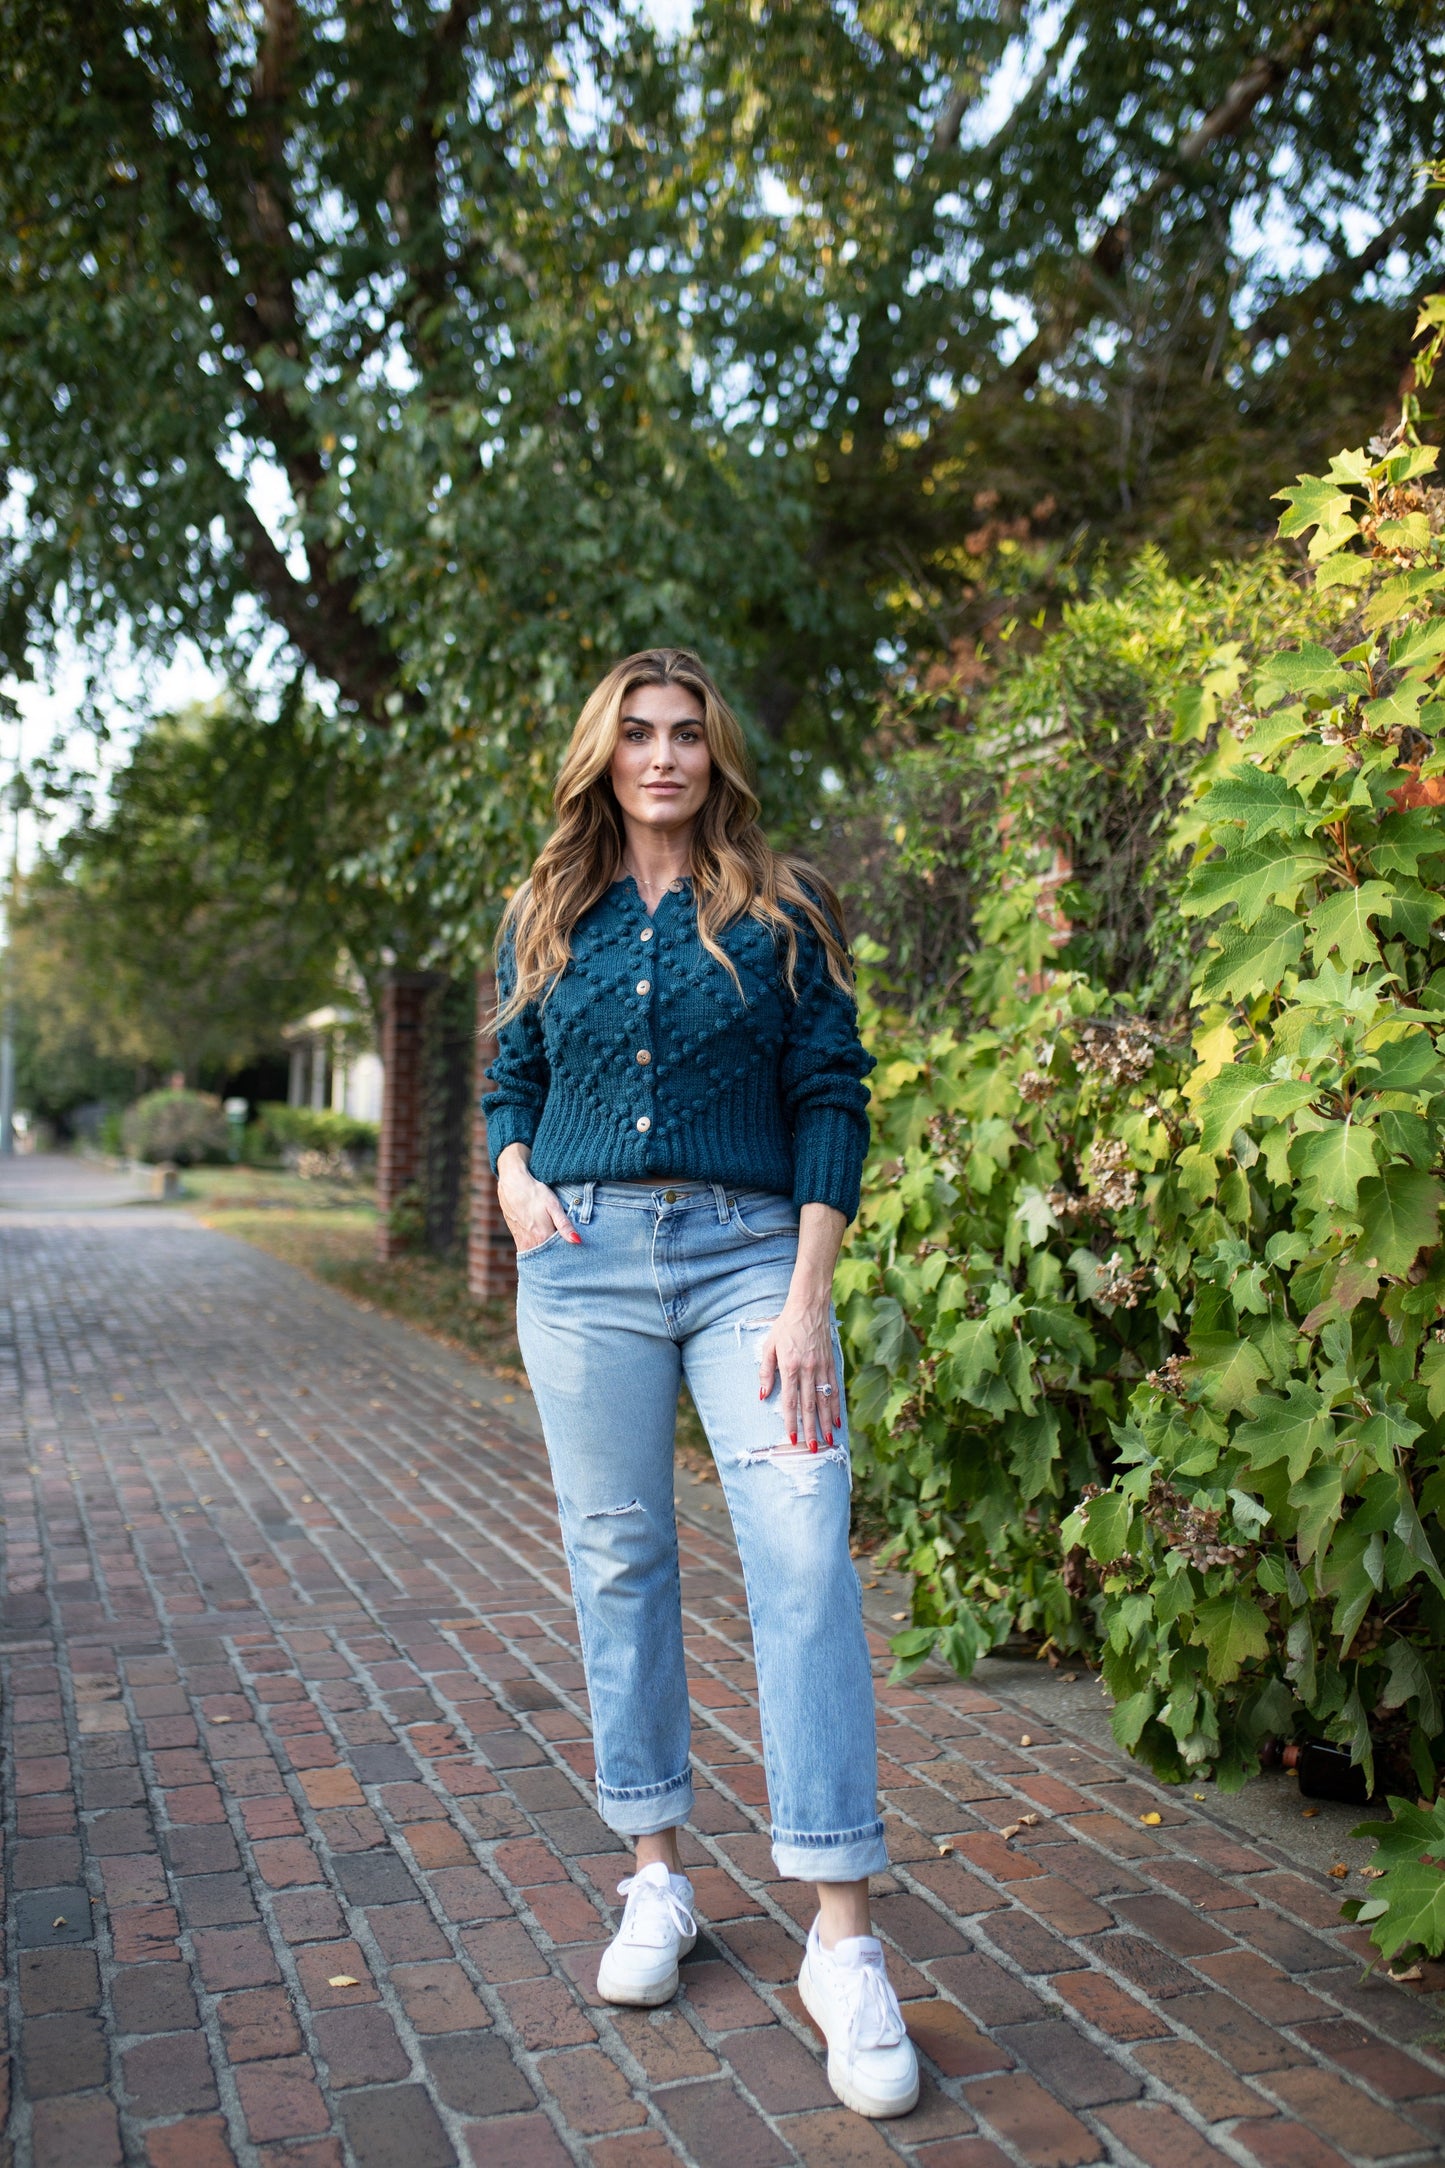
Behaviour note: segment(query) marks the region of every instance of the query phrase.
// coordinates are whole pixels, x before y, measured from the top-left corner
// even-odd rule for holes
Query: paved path
[[[623,1857],[591,1807],[582,1678],[543,1462],[520,1400],[467,1364],[194,1222],[112,1218],[0,1228],[0,1278],[13,1347],[0,1398],[8,1610],[4,1641],[8,1994],[14,2088],[7,2159],[19,2168],[448,2168],[661,2168],[918,2162],[921,2168],[1072,2168],[1101,2160],[1157,2168],[1295,2168],[1439,2160],[1445,2145],[1445,2060],[1416,2044],[1439,2014],[1411,1992],[1372,1982],[1333,1928],[1338,1892],[1020,1708],[953,1680],[882,1693],[883,1780],[896,1870],[880,1882],[876,1914],[930,2075],[913,2119],[870,2127],[832,2104],[793,1986],[807,1895],[772,1878],[746,1621],[733,1554],[702,1515],[683,1541],[701,1804],[686,1847],[707,1927],[674,2009],[610,2013],[591,1994]]]
[[[13,1214],[86,1212],[144,1205],[157,1197],[160,1171],[148,1168],[121,1169],[106,1162],[69,1154],[18,1154],[0,1158],[0,1225]]]

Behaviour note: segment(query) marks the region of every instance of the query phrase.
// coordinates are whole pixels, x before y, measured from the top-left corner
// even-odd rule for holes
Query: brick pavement
[[[0,1279],[12,1346],[0,1382],[7,1599],[3,1647],[10,2114],[7,2159],[21,2168],[389,2168],[827,2164],[1074,2168],[1102,2160],[1151,2168],[1316,2168],[1439,2160],[1445,2150],[1445,2058],[1420,2042],[1441,2021],[1432,2002],[1363,1974],[1329,1886],[1008,1702],[943,1677],[880,1693],[885,1801],[896,1868],[878,1883],[877,1918],[928,2071],[920,2111],[904,2123],[870,2127],[833,2103],[794,1986],[808,1895],[772,1877],[745,1610],[729,1544],[702,1517],[684,1529],[684,1589],[694,1678],[699,1807],[686,1849],[706,1926],[673,2009],[609,2012],[591,1993],[625,1857],[591,1808],[582,1677],[542,1457],[515,1396],[465,1363],[229,1240],[187,1225],[113,1221],[0,1228]]]

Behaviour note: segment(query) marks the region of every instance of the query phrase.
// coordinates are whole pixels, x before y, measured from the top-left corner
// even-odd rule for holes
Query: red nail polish
[[[794,1432],[790,1434],[790,1443],[795,1446],[797,1445],[798,1441],[797,1434]]]
[[[811,1453],[816,1454],[820,1450],[816,1441],[811,1443],[809,1449]]]

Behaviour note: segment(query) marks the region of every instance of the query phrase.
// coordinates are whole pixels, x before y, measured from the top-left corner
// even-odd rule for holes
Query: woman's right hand
[[[498,1202],[519,1254],[537,1247],[557,1231],[576,1244],[581,1240],[560,1200],[552,1190],[529,1172],[530,1147],[515,1142],[506,1146],[498,1158],[497,1175]]]

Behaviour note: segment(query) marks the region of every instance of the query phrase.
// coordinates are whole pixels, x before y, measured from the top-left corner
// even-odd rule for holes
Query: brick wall
[[[476,992],[477,1039],[471,1161],[468,1260],[468,1289],[474,1299],[484,1302],[506,1299],[514,1293],[516,1284],[515,1251],[511,1236],[501,1215],[487,1151],[486,1126],[479,1106],[489,1064],[496,1052],[496,1040],[489,1027],[496,1003],[495,975],[487,969],[478,973]]]
[[[377,1172],[378,1205],[382,1216],[378,1231],[377,1254],[382,1262],[390,1261],[401,1248],[388,1231],[385,1217],[403,1191],[422,1182],[424,1171],[424,1010],[434,974],[396,971],[389,974],[383,988],[379,1049],[384,1069],[383,1110]]]

